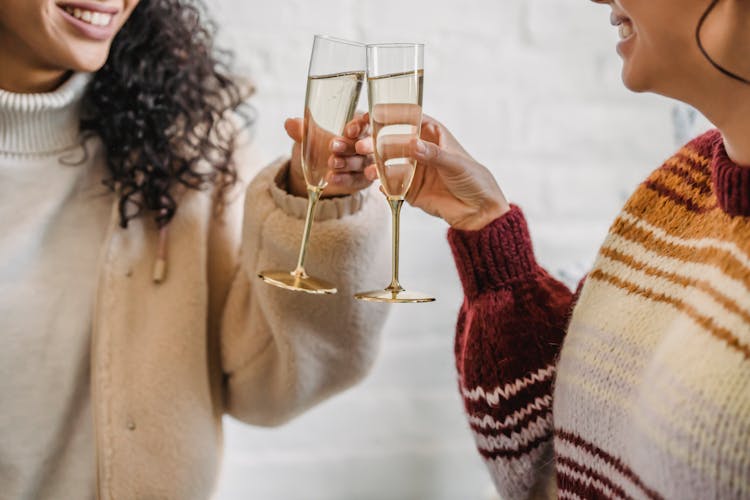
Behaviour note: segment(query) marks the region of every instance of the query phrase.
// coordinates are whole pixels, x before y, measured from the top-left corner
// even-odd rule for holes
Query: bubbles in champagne
[[[302,165],[305,178],[309,186],[322,189],[328,184],[328,160],[331,154],[329,146],[334,136],[342,136],[345,126],[353,117],[364,78],[364,72],[349,72],[331,75],[308,77],[302,147]]]

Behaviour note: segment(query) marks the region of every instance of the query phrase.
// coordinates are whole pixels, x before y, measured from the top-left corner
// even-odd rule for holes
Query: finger
[[[362,120],[362,115],[356,116],[344,127],[344,135],[350,139],[356,139],[362,131],[365,124]]]
[[[380,158],[385,161],[397,158],[406,158],[411,157],[411,142],[416,137],[412,134],[391,134],[389,135],[384,135],[379,138],[377,145],[377,151]]]
[[[372,109],[372,117],[373,121],[383,125],[396,124],[411,124],[416,125],[420,123],[422,119],[422,108],[418,104],[400,103],[390,103],[386,104],[376,104]]]
[[[347,157],[340,157],[333,155],[329,156],[328,167],[333,170],[335,174],[349,172],[362,172],[365,166],[369,163],[367,158],[359,155]]]
[[[290,138],[296,142],[301,142],[302,138],[303,122],[301,118],[290,118],[285,121],[284,126],[287,133]]]
[[[365,177],[369,180],[372,181],[376,180],[378,175],[377,173],[377,169],[376,165],[372,164],[365,167],[364,172]]]
[[[465,158],[448,151],[431,142],[413,138],[410,144],[410,157],[415,159],[422,164],[445,169],[450,172],[461,172],[465,170]]]
[[[372,137],[368,137],[355,142],[355,150],[357,154],[362,155],[368,155],[374,153],[374,149]]]
[[[330,151],[339,156],[351,156],[356,154],[355,147],[355,141],[352,139],[341,137],[334,137],[329,143],[329,147]]]
[[[363,173],[335,173],[330,176],[328,188],[332,188],[332,190],[345,190],[351,192],[365,188],[370,185],[372,181],[366,178]]]

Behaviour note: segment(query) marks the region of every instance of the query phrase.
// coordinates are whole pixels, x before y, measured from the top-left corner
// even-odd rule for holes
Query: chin
[[[95,72],[102,68],[108,59],[108,50],[101,50],[87,51],[83,50],[71,55],[67,65],[68,69],[77,72]]]
[[[626,88],[634,92],[640,93],[652,90],[645,77],[641,72],[635,70],[629,65],[626,62],[622,71],[622,80]]]

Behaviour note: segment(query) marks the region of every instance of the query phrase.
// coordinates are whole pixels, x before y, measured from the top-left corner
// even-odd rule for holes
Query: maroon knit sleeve
[[[549,478],[539,477],[544,464],[550,461],[552,450],[552,389],[556,363],[575,295],[564,285],[553,278],[536,263],[526,222],[520,209],[514,205],[510,212],[479,231],[449,230],[449,238],[466,296],[458,320],[455,351],[460,387],[470,425],[480,452],[491,472],[499,491],[504,499],[526,498],[536,484]]]

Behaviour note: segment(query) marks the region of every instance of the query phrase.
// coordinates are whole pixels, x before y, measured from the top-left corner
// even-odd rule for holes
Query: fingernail
[[[334,141],[332,145],[332,150],[335,152],[342,152],[346,150],[346,145],[344,142],[338,141]]]
[[[357,135],[358,131],[358,126],[355,124],[349,124],[347,128],[347,135],[352,136],[353,136]]]
[[[333,175],[330,180],[331,183],[336,184],[340,183],[342,181],[343,177],[343,175]]]
[[[424,143],[420,140],[419,139],[416,143],[415,150],[417,154],[421,156],[425,154],[426,152],[426,147]]]
[[[335,158],[334,161],[333,167],[336,169],[340,169],[345,167],[346,163],[342,158]]]

